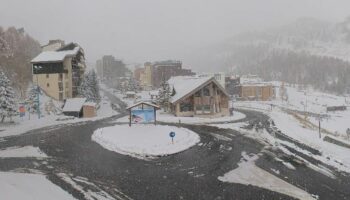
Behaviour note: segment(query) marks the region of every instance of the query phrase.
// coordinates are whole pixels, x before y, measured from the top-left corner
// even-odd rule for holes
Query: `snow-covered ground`
[[[30,174],[7,172],[0,172],[0,199],[13,200],[24,200],[22,199],[31,200],[61,200],[63,199],[67,200],[71,200],[75,199],[71,195],[52,183],[46,179],[44,175],[36,174]]]
[[[173,154],[186,150],[200,141],[200,137],[195,133],[187,129],[172,126],[150,125],[140,125],[133,125],[130,127],[127,125],[119,125],[97,129],[92,136],[92,140],[98,143],[105,148],[111,151],[114,151],[118,153],[140,158],[161,156]],[[173,143],[169,135],[171,131],[176,133]]]
[[[13,123],[6,122],[3,124],[0,123],[0,137],[4,137],[9,136],[22,134],[28,131],[35,129],[56,125],[65,124],[69,124],[81,122],[86,121],[92,121],[101,119],[112,116],[119,113],[112,109],[111,104],[107,97],[101,91],[102,100],[101,100],[99,109],[97,111],[97,116],[93,118],[74,118],[65,116],[61,114],[57,114],[51,113],[46,112],[45,109],[41,108],[41,114],[40,120],[37,115],[31,113],[30,118],[27,112],[25,117],[21,118],[17,116],[13,118]],[[49,101],[49,98],[42,95],[40,100],[44,103]]]
[[[296,187],[281,179],[271,173],[278,173],[278,171],[271,170],[271,172],[268,172],[260,168],[255,165],[255,160],[259,159],[258,155],[248,155],[244,152],[242,152],[242,159],[237,168],[233,170],[228,172],[222,176],[218,177],[219,180],[225,182],[236,183],[246,185],[251,185],[266,189],[291,196],[299,199],[308,200],[316,200],[313,196],[301,189]]]
[[[326,113],[326,106],[348,106],[348,101],[346,97],[339,96],[323,93],[309,89],[306,91],[300,91],[296,88],[287,86],[287,89],[289,98],[288,102],[282,102],[277,96],[277,99],[273,101],[262,102],[256,101],[245,101],[235,102],[234,106],[238,108],[253,109],[267,114],[275,123],[276,127],[288,136],[296,140],[322,152],[322,156],[311,155],[312,157],[336,168],[341,171],[345,171],[350,173],[350,149],[324,141],[323,137],[327,136],[332,137],[344,143],[350,144],[350,142],[346,136],[346,130],[350,125],[350,110],[333,112]],[[318,125],[318,116],[310,115],[305,118],[303,111],[312,112],[310,113],[328,115],[321,122],[321,128],[325,129],[322,133],[322,139],[319,138]],[[230,128],[242,131],[239,126],[234,126],[231,124],[219,125],[223,128]],[[297,147],[290,144],[287,145],[301,152],[308,154],[308,153]],[[286,153],[292,154],[286,148],[280,148]],[[270,138],[266,138],[272,143],[275,143]],[[277,82],[274,85],[278,86],[281,84]],[[270,104],[274,105],[272,109]]]
[[[0,151],[0,158],[9,157],[31,157],[44,158],[48,156],[40,150],[38,147],[29,146],[26,146],[22,147],[13,147],[1,150]]]
[[[288,102],[279,100],[281,99],[278,96],[279,92],[280,82],[272,82],[272,84],[276,86],[276,91],[277,97],[275,100],[262,102],[263,101],[239,101],[234,103],[234,107],[248,108],[252,108],[260,111],[269,112],[271,109],[271,105],[275,105],[273,106],[297,111],[302,112],[306,111],[317,115],[320,114],[324,116],[321,122],[321,126],[328,131],[334,133],[335,135],[339,135],[346,136],[346,129],[350,128],[350,124],[346,123],[350,121],[350,97],[333,95],[317,91],[311,88],[307,88],[302,90],[297,88],[298,86],[293,87],[289,86],[286,86],[288,95]],[[330,112],[326,112],[327,106],[348,106],[348,109],[344,111]],[[318,116],[312,115],[308,116],[308,120],[314,124],[318,126]]]

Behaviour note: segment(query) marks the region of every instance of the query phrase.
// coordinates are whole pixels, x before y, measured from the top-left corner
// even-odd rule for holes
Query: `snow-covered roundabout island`
[[[195,145],[200,141],[200,137],[194,132],[187,129],[173,126],[139,124],[130,127],[127,125],[119,125],[97,129],[92,136],[92,140],[96,142],[106,149],[122,154],[132,156],[138,158],[149,158],[170,155],[183,151]],[[172,142],[170,135],[170,132],[175,132],[174,142]]]

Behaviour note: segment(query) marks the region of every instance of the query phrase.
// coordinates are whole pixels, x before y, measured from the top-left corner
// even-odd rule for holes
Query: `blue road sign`
[[[170,131],[169,136],[173,138],[174,136],[175,138],[175,132],[171,132]]]

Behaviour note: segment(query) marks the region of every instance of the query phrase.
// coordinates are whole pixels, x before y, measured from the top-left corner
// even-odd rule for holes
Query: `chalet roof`
[[[154,104],[144,101],[141,101],[137,103],[126,108],[126,110],[129,110],[133,108],[143,104],[143,105],[147,105],[153,107],[157,109],[160,109],[160,107]]]
[[[63,108],[63,112],[80,112],[82,108],[86,101],[86,98],[70,98],[72,99],[67,99],[65,103]]]
[[[63,62],[66,57],[71,57],[77,55],[77,54],[80,50],[80,47],[76,47],[72,50],[62,51],[46,51],[41,53],[32,60],[31,63],[52,62]]]
[[[168,82],[171,88],[172,87],[175,91],[175,95],[171,98],[170,103],[175,103],[181,99],[195,92],[196,92],[205,85],[211,82],[213,82],[221,89],[224,94],[228,95],[225,90],[215,79],[214,77],[208,77],[188,76],[175,76],[177,77],[172,77]]]

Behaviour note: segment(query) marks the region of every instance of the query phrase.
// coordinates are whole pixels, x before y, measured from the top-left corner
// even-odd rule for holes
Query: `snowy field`
[[[13,173],[11,172],[0,172],[0,198],[6,200],[49,200],[47,199],[54,200],[73,200],[74,198],[68,193],[59,187],[55,185],[46,179],[44,175],[36,174]]]
[[[185,150],[196,144],[200,141],[200,137],[195,133],[187,129],[172,126],[150,125],[133,125],[130,127],[127,125],[117,125],[115,126],[97,129],[92,136],[92,140],[98,143],[105,148],[111,151],[114,151],[121,154],[129,155],[134,157],[141,158],[163,156],[177,153]],[[173,143],[169,134],[171,132],[175,132],[175,135]]]
[[[322,156],[311,155],[312,157],[338,169],[338,170],[350,173],[350,149],[324,141],[323,138],[326,136],[331,137],[349,145],[350,141],[346,136],[346,130],[350,125],[350,110],[333,112],[326,112],[326,106],[348,106],[348,101],[346,97],[339,96],[323,93],[309,89],[305,92],[293,87],[287,87],[288,94],[289,98],[288,102],[282,102],[278,97],[278,88],[277,91],[277,99],[273,101],[262,102],[256,101],[239,101],[234,104],[235,108],[251,109],[263,112],[269,116],[274,121],[277,128],[290,137],[296,140],[322,152]],[[323,118],[321,122],[321,128],[324,129],[321,134],[321,138],[319,138],[318,125],[318,117],[312,114],[305,116],[302,111],[310,112],[316,114],[322,114],[327,117]],[[224,124],[216,126],[223,128],[231,128],[240,131],[244,131],[239,127],[245,124],[236,125],[234,124]],[[251,137],[265,137],[271,144],[275,144],[275,139],[265,134],[253,135]],[[286,142],[278,141],[292,147],[298,151],[308,154],[298,147]],[[281,147],[281,150],[288,154],[293,154],[286,149]],[[326,171],[322,172],[326,174],[330,174]],[[276,87],[280,83],[275,83]],[[271,110],[271,104],[274,105]],[[317,168],[317,166],[312,167]]]
[[[349,120],[350,122],[350,97],[340,96],[324,93],[314,90],[310,88],[299,90],[297,86],[295,87],[286,86],[288,95],[288,101],[281,101],[278,95],[279,91],[280,82],[272,82],[276,87],[276,100],[263,102],[255,101],[239,101],[234,103],[235,107],[254,109],[260,111],[266,112],[270,112],[271,108],[271,104],[275,107],[283,108],[294,111],[305,112],[309,112],[313,115],[308,116],[308,120],[314,124],[318,126],[318,118],[319,117],[315,116],[320,114],[324,116],[321,122],[321,126],[330,132],[334,133],[334,135],[346,136],[346,129],[350,127]],[[345,111],[329,112],[326,111],[327,106],[346,106],[349,108]]]

